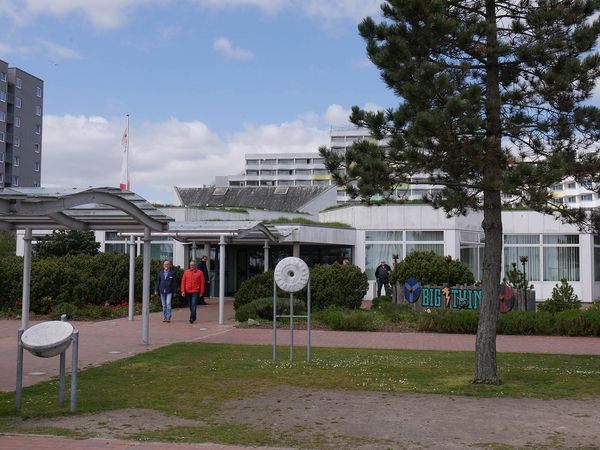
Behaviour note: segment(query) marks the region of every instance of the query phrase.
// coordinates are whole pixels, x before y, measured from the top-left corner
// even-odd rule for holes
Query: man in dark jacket
[[[385,292],[387,296],[391,295],[391,290],[388,283],[389,281],[389,274],[391,271],[391,267],[383,260],[381,260],[380,264],[375,271],[375,275],[377,284],[377,296],[380,297],[382,289],[385,285]]]
[[[210,296],[208,293],[209,276],[207,264],[207,260],[208,260],[207,256],[203,256],[200,261],[198,265],[198,267],[202,272],[204,276],[204,294],[208,294],[206,296]],[[202,295],[199,299],[199,305],[207,305],[206,300],[205,302],[205,295]]]
[[[157,274],[155,293],[160,294],[163,311],[163,322],[171,322],[171,306],[172,296],[176,293],[177,287],[175,271],[171,268],[171,264],[169,260],[165,260],[163,263],[163,269]]]

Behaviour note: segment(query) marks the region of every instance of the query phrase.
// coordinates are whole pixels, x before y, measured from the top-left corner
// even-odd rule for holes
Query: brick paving
[[[141,344],[141,321],[138,315],[132,323],[127,318],[98,322],[74,322],[80,333],[79,367],[83,368],[123,358],[177,342],[204,342],[230,344],[272,344],[272,333],[270,329],[234,328],[232,301],[228,299],[225,310],[226,324],[217,325],[218,307],[216,300],[209,301],[209,306],[199,307],[198,320],[195,324],[188,324],[188,309],[174,310],[172,323],[162,323],[162,313],[150,314],[150,346]],[[471,335],[425,333],[353,332],[341,332],[314,330],[312,334],[312,347],[337,347],[460,351],[474,351],[475,337]],[[0,448],[7,449],[110,449],[146,448],[153,449],[238,449],[242,447],[207,444],[197,445],[156,443],[99,439],[78,440],[60,437],[21,435],[0,435]],[[600,338],[583,337],[531,336],[497,336],[497,347],[499,352],[524,352],[588,355],[600,355]],[[13,391],[15,386],[16,364],[16,338],[20,320],[0,320],[0,391]],[[36,358],[25,352],[24,367],[24,387],[58,376],[58,358]],[[306,332],[298,329],[295,333],[295,344],[299,346],[306,344]],[[285,345],[289,343],[289,331],[278,330],[278,343]],[[67,371],[70,367],[70,349],[67,353]],[[33,376],[32,372],[43,372]]]

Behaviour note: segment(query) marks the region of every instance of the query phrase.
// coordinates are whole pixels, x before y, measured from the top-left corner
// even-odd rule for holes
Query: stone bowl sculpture
[[[21,340],[23,347],[35,356],[47,358],[55,356],[66,350],[71,344],[74,328],[70,323],[62,321],[48,321],[33,326],[25,331],[22,336]]]

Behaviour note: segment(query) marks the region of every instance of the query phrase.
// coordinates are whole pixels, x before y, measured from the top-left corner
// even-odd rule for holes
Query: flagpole
[[[126,156],[127,172],[126,176],[127,176],[126,182],[128,191],[130,190],[130,186],[129,167],[129,151],[130,131],[130,126],[129,122],[130,118],[129,114],[126,114],[127,120],[127,129]]]

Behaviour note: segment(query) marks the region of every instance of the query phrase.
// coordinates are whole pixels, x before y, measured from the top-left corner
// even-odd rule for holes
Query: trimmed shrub
[[[273,299],[272,298],[265,298],[257,299],[251,302],[241,306],[235,311],[236,320],[243,323],[249,319],[262,319],[272,321],[273,317]],[[277,298],[277,314],[284,315],[290,313],[289,302],[289,298]],[[299,299],[294,299],[294,314],[302,315],[306,313],[306,307],[304,302]]]
[[[252,277],[246,280],[241,284],[234,297],[234,308],[236,311],[240,307],[259,299],[270,297],[272,302],[273,290],[273,283],[274,271],[271,270]],[[289,295],[277,287],[277,297],[285,297]],[[299,291],[301,292],[295,293],[295,297],[302,298],[305,296],[304,291]]]
[[[573,309],[577,310],[581,308],[581,302],[578,297],[574,292],[573,287],[563,278],[560,284],[555,285],[552,292],[552,297],[538,306],[538,310],[553,313],[558,313],[564,311]]]
[[[352,310],[335,307],[331,307],[317,312],[313,315],[314,321],[329,327],[334,330],[343,331],[376,331],[379,327],[379,321],[375,314],[368,311],[357,309]]]
[[[555,327],[557,334],[569,336],[600,336],[600,311],[581,311],[572,309],[560,312],[555,315]]]
[[[414,277],[423,285],[444,285],[449,284],[453,286],[458,285],[471,285],[475,282],[474,277],[468,266],[458,260],[449,260],[432,252],[412,252],[402,261],[396,264],[390,276],[390,282],[393,284],[397,282],[403,284],[410,276]]]
[[[71,255],[60,257],[34,258],[32,262],[30,307],[33,313],[47,314],[62,302],[78,306],[91,305],[117,305],[128,299],[129,260],[128,255],[122,254],[101,253],[97,255]],[[0,270],[4,275],[0,281],[0,306],[13,308],[21,303],[23,260],[20,256],[0,259]],[[135,286],[136,299],[140,301],[142,294],[142,258],[138,257],[136,261]],[[163,266],[159,260],[151,260],[151,290],[153,290],[156,276]],[[179,283],[183,272],[179,267],[174,267]]]
[[[384,305],[392,304],[392,300],[391,297],[387,296],[381,296],[373,299],[371,305],[371,310],[377,310],[381,309]]]
[[[513,311],[508,313],[499,315],[497,329],[497,334],[514,335],[550,335],[555,334],[554,321],[554,316],[550,313],[545,312],[521,311]]]
[[[419,316],[417,322],[417,329],[420,331],[428,331],[446,333],[475,334],[477,330],[478,318],[478,311],[468,310],[446,310],[442,309],[429,312],[422,312]]]
[[[315,266],[311,271],[311,303],[314,310],[319,310],[324,309],[330,306],[337,306],[352,309],[356,309],[360,308],[362,301],[368,290],[368,279],[366,274],[358,267],[353,265],[349,266],[343,266],[336,262],[328,266],[320,265]]]
[[[417,318],[417,314],[412,309],[409,304],[405,303],[401,304],[394,304],[390,302],[381,304],[380,307],[376,310],[379,315],[380,313],[385,320],[393,323],[406,322],[413,324],[416,324]]]
[[[66,315],[67,320],[72,320],[79,317],[79,308],[72,304],[68,303],[61,303],[54,308],[51,313],[51,318],[55,320],[59,320],[63,314],[67,314]]]

